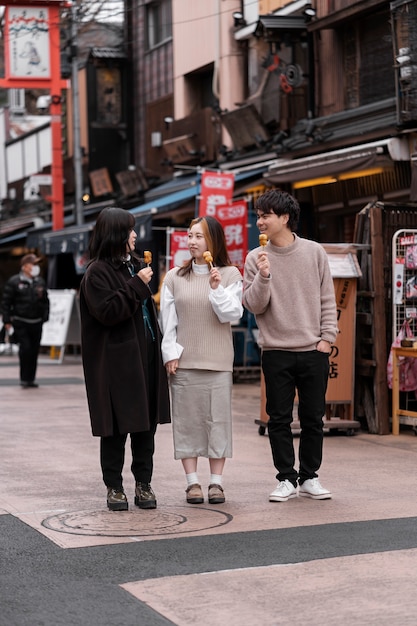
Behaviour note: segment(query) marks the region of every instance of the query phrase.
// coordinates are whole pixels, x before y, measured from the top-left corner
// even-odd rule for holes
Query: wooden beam
[[[372,285],[375,296],[373,301],[374,325],[374,357],[376,364],[374,379],[374,398],[378,429],[379,434],[389,434],[390,430],[388,409],[389,404],[386,365],[387,367],[386,331],[385,306],[385,294],[383,273],[384,263],[384,249],[381,206],[375,205],[370,208],[370,238],[372,253]]]
[[[312,21],[307,24],[307,30],[310,32],[319,30],[336,28],[342,23],[356,18],[361,17],[372,12],[379,8],[387,8],[387,2],[380,0],[361,0],[363,1],[353,3],[338,11],[331,12],[325,16]]]

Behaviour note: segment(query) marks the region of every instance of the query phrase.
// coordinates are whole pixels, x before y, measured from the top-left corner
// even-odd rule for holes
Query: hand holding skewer
[[[221,282],[221,275],[218,268],[214,266],[212,254],[208,251],[203,253],[203,258],[209,267],[210,273],[209,281],[211,289],[217,289],[217,288]]]
[[[259,243],[261,247],[261,251],[258,254],[257,266],[262,276],[266,278],[270,276],[270,268],[268,256],[267,251],[265,250],[268,240],[268,236],[265,234],[259,234]]]

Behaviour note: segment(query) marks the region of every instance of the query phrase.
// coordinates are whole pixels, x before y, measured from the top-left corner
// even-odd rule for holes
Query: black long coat
[[[108,262],[100,260],[91,263],[82,279],[80,293],[82,356],[92,431],[94,436],[113,436],[113,414],[116,420],[120,434],[150,430],[151,422],[170,423],[170,411],[167,375],[162,362],[160,347],[161,337],[155,309],[149,288],[137,275],[132,277],[124,263],[117,267]],[[147,297],[150,312],[153,319],[153,327],[157,330],[156,371],[156,415],[149,415],[149,401],[146,381],[147,347],[142,311],[142,304]]]

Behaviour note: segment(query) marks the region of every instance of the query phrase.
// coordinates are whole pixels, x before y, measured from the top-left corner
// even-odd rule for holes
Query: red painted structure
[[[5,78],[0,80],[0,88],[25,88],[45,89],[50,91],[51,97],[50,111],[51,119],[52,149],[51,171],[52,179],[52,195],[50,199],[52,206],[52,230],[58,230],[64,227],[63,160],[62,150],[61,91],[68,87],[68,82],[61,79],[60,54],[60,8],[71,6],[66,0],[24,0],[1,0],[1,4],[6,6],[5,35],[4,47],[5,53]],[[20,14],[18,21],[24,25],[26,10],[41,9],[47,9],[47,19],[44,23],[48,34],[49,54],[49,70],[44,77],[36,76],[24,76],[16,75],[12,68],[12,59],[10,53],[12,46],[12,35],[17,39],[18,35],[13,31],[12,20],[12,7],[19,8]],[[37,24],[40,23],[34,18],[30,18]]]

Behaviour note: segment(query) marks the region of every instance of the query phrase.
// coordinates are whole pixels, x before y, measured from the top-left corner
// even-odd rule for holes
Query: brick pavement
[[[68,355],[60,365],[47,359],[38,366],[39,389],[22,390],[18,384],[17,356],[0,356],[0,408],[3,444],[0,465],[0,527],[5,529],[0,538],[0,552],[29,565],[40,541],[53,571],[54,559],[71,559],[71,567],[76,569],[88,553],[92,573],[66,582],[67,596],[78,595],[77,608],[58,595],[54,602],[47,591],[53,580],[34,591],[30,570],[15,580],[13,567],[0,569],[0,604],[7,626],[135,624],[215,625],[227,622],[230,626],[292,624],[415,624],[415,559],[417,552],[417,507],[416,438],[410,429],[382,437],[361,432],[353,436],[326,435],[321,480],[333,493],[333,500],[320,502],[298,497],[286,503],[268,503],[268,494],[276,485],[267,436],[260,436],[254,422],[259,416],[259,383],[235,384],[233,392],[234,422],[234,458],[226,463],[225,478],[226,505],[186,505],[181,464],[173,460],[170,424],[158,427],[153,485],[159,501],[156,511],[140,511],[133,506],[133,479],[126,461],[125,486],[131,505],[129,512],[107,512],[98,459],[98,439],[91,437],[80,358]],[[112,576],[105,593],[94,604],[91,593],[104,574],[99,565],[103,558]],[[198,473],[205,488],[208,481],[208,464],[201,460]],[[153,557],[138,570],[135,553]],[[123,553],[123,563],[110,559],[116,549]]]

